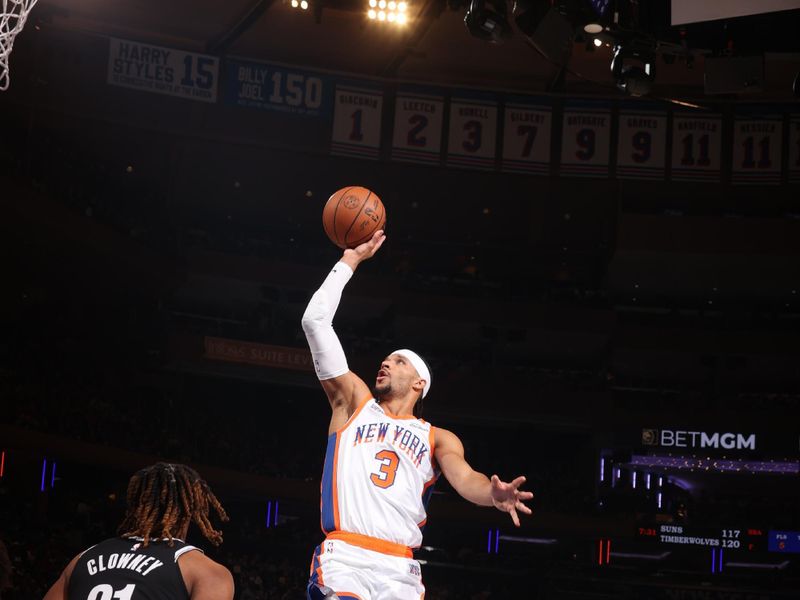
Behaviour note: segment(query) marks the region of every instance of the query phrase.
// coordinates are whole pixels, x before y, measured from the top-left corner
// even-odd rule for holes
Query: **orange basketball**
[[[349,186],[332,193],[323,210],[323,225],[325,232],[331,241],[341,248],[353,248],[369,240],[376,230],[385,228],[386,216],[384,207],[379,197],[369,189],[357,186]]]

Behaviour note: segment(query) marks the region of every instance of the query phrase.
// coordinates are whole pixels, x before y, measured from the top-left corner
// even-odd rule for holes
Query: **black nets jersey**
[[[175,538],[171,548],[166,541],[153,540],[144,548],[141,538],[110,538],[88,549],[78,558],[68,582],[68,600],[189,600],[189,595],[184,583],[177,561],[183,553],[199,549]]]

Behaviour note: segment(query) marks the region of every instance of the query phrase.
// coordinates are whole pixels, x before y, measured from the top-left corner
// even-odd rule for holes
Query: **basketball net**
[[[8,89],[10,83],[9,68],[9,59],[15,37],[24,27],[27,17],[37,0],[0,0],[1,4],[0,21],[0,92]]]

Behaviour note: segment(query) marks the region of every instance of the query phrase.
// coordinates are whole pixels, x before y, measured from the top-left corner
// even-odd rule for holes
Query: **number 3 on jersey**
[[[375,455],[375,459],[379,460],[381,463],[378,473],[371,473],[370,479],[374,485],[380,488],[389,488],[394,482],[396,473],[399,463],[399,458],[396,452],[389,450],[382,450]]]

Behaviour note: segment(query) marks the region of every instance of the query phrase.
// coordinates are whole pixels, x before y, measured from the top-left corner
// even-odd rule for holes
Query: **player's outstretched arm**
[[[435,458],[447,480],[462,497],[480,506],[493,506],[502,511],[509,513],[515,526],[520,527],[518,511],[527,514],[532,514],[531,509],[523,502],[533,497],[532,492],[518,490],[525,481],[525,476],[520,476],[509,483],[501,481],[495,474],[490,478],[474,470],[465,460],[463,445],[457,436],[448,430],[435,428]]]
[[[333,412],[329,431],[334,431],[342,426],[356,409],[358,403],[369,395],[369,388],[363,380],[349,370],[343,349],[332,325],[333,318],[340,302],[343,289],[361,262],[373,257],[386,239],[383,230],[377,230],[370,240],[353,249],[345,250],[341,259],[333,268],[321,286],[313,295],[302,318],[302,324],[312,355],[317,375],[328,398]]]

